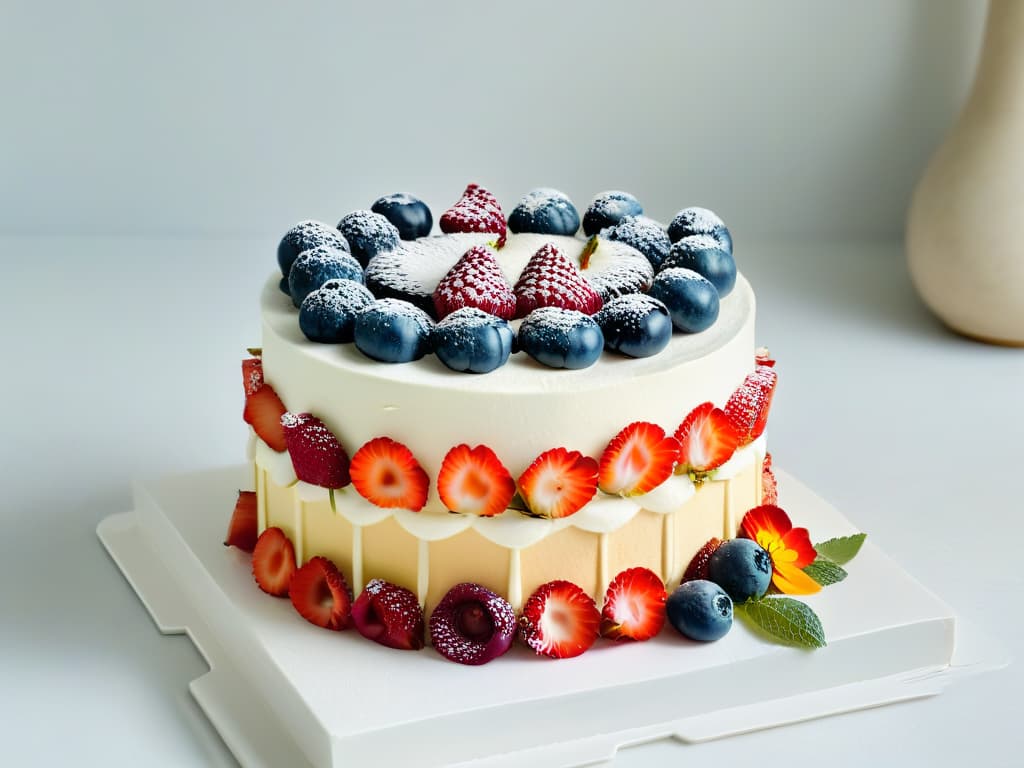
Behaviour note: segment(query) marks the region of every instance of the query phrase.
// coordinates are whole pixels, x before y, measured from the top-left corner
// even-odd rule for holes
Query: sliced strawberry
[[[747,375],[743,383],[730,397],[724,409],[726,414],[740,438],[740,445],[746,445],[754,441],[764,432],[778,378],[776,371],[770,365],[758,365],[753,372]]]
[[[283,427],[281,423],[281,417],[286,413],[286,409],[278,396],[271,386],[263,383],[255,392],[247,396],[243,416],[244,420],[251,425],[258,436],[273,450],[279,452],[286,450],[286,441]]]
[[[707,580],[709,562],[712,555],[722,543],[721,539],[712,536],[702,547],[691,560],[686,569],[681,580],[681,583],[694,580]]]
[[[352,458],[349,471],[352,482],[359,493],[371,503],[383,508],[402,508],[418,512],[426,503],[429,484],[429,478],[407,447],[387,437],[378,437],[363,445]]]
[[[350,481],[348,456],[335,436],[319,419],[307,413],[299,414],[285,413],[281,418],[286,444],[297,478],[304,482],[323,487],[335,489],[347,486]]]
[[[224,544],[228,546],[234,546],[246,552],[252,553],[257,540],[257,502],[256,493],[252,491],[240,491],[232,515]]]
[[[662,427],[646,422],[634,422],[623,429],[608,445],[600,459],[598,485],[605,493],[632,496],[646,493],[659,485],[671,475],[680,449],[678,441],[673,437],[667,437]]]
[[[505,217],[497,200],[491,192],[476,184],[469,184],[464,192],[462,198],[442,214],[439,223],[443,233],[471,233],[475,232],[494,233],[498,235],[496,245],[499,249],[506,242],[507,230]]]
[[[608,587],[602,612],[601,634],[610,639],[644,641],[658,634],[664,625],[666,618],[665,605],[667,597],[665,586],[660,577],[648,568],[634,567],[619,573]]]
[[[763,461],[762,478],[762,505],[778,505],[777,481],[772,468],[772,458],[770,453],[767,453]]]
[[[293,605],[299,614],[308,621],[320,627],[332,630],[342,630],[352,626],[351,613],[352,600],[348,586],[343,576],[331,560],[317,556],[312,558],[295,572],[290,582],[289,596]]]
[[[767,347],[759,347],[755,352],[755,366],[761,366],[774,367],[776,362],[771,356]]]
[[[280,528],[273,527],[265,529],[260,535],[253,550],[252,566],[255,579],[260,588],[269,594],[280,597],[287,596],[291,579],[296,570],[296,561],[292,544]]]
[[[508,506],[516,490],[515,482],[508,471],[489,447],[482,445],[471,448],[464,443],[451,449],[445,456],[438,476],[437,487],[442,501],[451,512],[489,517],[502,513]]]
[[[242,360],[243,385],[246,396],[253,395],[264,383],[262,361],[261,357],[253,357]]]
[[[597,489],[598,463],[591,458],[584,456],[579,451],[569,451],[563,447],[546,451],[537,458],[517,480],[520,493],[531,514],[541,517],[556,519],[574,514],[593,498]]]
[[[602,307],[602,298],[586,278],[580,273],[575,264],[563,255],[553,243],[547,243],[532,256],[520,275],[513,289],[516,297],[515,318],[525,317],[536,308],[550,306],[580,311],[590,316]]]
[[[372,579],[352,605],[352,620],[357,630],[365,637],[388,647],[404,650],[418,650],[424,647],[425,624],[422,610],[416,595],[409,590],[381,579]]]
[[[467,251],[439,282],[433,294],[433,303],[439,320],[463,307],[474,307],[507,320],[512,319],[516,306],[516,298],[491,249],[484,246],[475,246]]]
[[[601,616],[593,599],[579,587],[569,581],[555,580],[540,586],[531,596],[524,605],[519,628],[521,637],[538,654],[560,659],[578,656],[591,647],[599,635]]]
[[[710,472],[725,463],[734,453],[738,445],[739,438],[725,413],[709,402],[698,406],[689,414],[676,431],[675,436],[680,445],[676,473],[687,473],[699,480],[705,479]]]

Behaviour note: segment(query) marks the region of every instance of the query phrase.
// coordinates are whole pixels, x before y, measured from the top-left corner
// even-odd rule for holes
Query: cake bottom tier
[[[355,595],[373,578],[385,579],[415,592],[428,614],[450,588],[461,582],[475,582],[507,598],[516,610],[538,586],[557,578],[573,582],[601,603],[609,582],[624,569],[641,565],[659,574],[669,587],[676,585],[693,555],[710,537],[732,538],[744,513],[762,502],[762,456],[755,456],[748,466],[727,479],[706,481],[670,512],[652,511],[637,504],[627,507],[620,525],[610,530],[589,530],[568,518],[558,521],[527,519],[513,509],[487,521],[488,529],[461,524],[457,514],[444,524],[428,527],[412,512],[365,509],[368,505],[349,489],[330,494],[302,483],[278,485],[269,469],[253,461],[254,484],[257,491],[259,530],[277,526],[292,540],[299,565],[318,555],[331,559],[349,580]],[[526,537],[519,529],[508,535],[511,527],[529,528]]]

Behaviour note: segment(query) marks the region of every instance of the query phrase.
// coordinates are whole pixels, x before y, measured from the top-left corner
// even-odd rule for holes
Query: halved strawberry
[[[666,618],[665,605],[667,597],[665,586],[660,577],[648,568],[635,567],[623,571],[616,576],[607,589],[602,612],[601,634],[610,639],[644,641],[658,634],[664,625]]]
[[[740,445],[746,445],[754,441],[764,432],[778,378],[776,371],[770,365],[757,365],[754,371],[746,376],[745,380],[731,396],[723,409],[740,438]]]
[[[689,473],[697,482],[706,479],[710,472],[722,465],[732,456],[738,445],[739,438],[725,413],[709,401],[698,406],[689,414],[676,431],[675,436],[680,445],[676,473]]]
[[[532,256],[520,275],[513,289],[516,297],[515,318],[525,317],[536,308],[550,306],[575,310],[591,316],[602,307],[603,302],[600,295],[569,259],[562,254],[554,244],[548,243],[543,246]]]
[[[497,200],[491,192],[476,184],[469,184],[458,202],[442,214],[439,224],[443,233],[470,233],[475,232],[494,233],[498,235],[496,245],[499,249],[506,242],[507,230],[505,217]]]
[[[334,434],[317,418],[307,413],[299,414],[285,413],[281,418],[286,444],[297,479],[321,487],[336,489],[347,486],[350,481],[348,456]]]
[[[381,579],[372,579],[352,604],[352,620],[357,630],[365,637],[385,646],[402,650],[418,650],[424,647],[425,624],[421,606],[415,594],[409,590]]]
[[[253,357],[242,360],[243,385],[246,396],[251,395],[264,384],[262,361],[261,357]]]
[[[556,519],[574,514],[593,498],[597,489],[598,463],[591,458],[584,456],[579,451],[569,451],[562,447],[545,451],[522,473],[517,482],[522,497],[532,515]]]
[[[608,445],[600,458],[598,484],[600,489],[606,493],[632,496],[646,493],[659,485],[671,475],[680,449],[678,441],[673,437],[666,436],[663,428],[648,422],[635,422],[622,429]]]
[[[774,367],[776,362],[771,356],[767,347],[759,347],[755,352],[755,366],[761,366]]]
[[[778,505],[777,481],[772,468],[772,458],[770,453],[767,453],[763,461],[762,478],[762,505]]]
[[[332,630],[342,630],[352,626],[351,613],[352,598],[347,584],[343,576],[331,560],[320,556],[312,558],[295,572],[290,582],[289,596],[293,605],[299,614],[308,621],[320,627]]]
[[[580,655],[593,645],[599,634],[601,615],[593,599],[575,584],[562,580],[556,580],[540,586],[531,596],[524,605],[519,628],[521,637],[536,653],[554,658],[567,658]]]
[[[433,294],[433,303],[439,320],[463,307],[475,307],[506,320],[512,319],[516,306],[516,298],[491,249],[484,246],[475,246],[467,251],[445,275],[438,284]]]
[[[437,481],[438,494],[446,507],[453,512],[489,517],[502,513],[508,506],[516,490],[515,482],[508,471],[489,447],[482,445],[471,448],[464,443],[452,448],[444,457]]]
[[[681,583],[694,580],[707,580],[709,562],[712,555],[722,543],[721,539],[715,537],[711,537],[694,556],[691,560],[686,569],[681,580]]]
[[[224,544],[226,546],[234,546],[246,552],[252,553],[257,540],[257,502],[256,493],[252,491],[240,491],[232,515]]]
[[[291,579],[296,570],[296,562],[292,543],[280,528],[272,527],[264,530],[259,537],[254,548],[252,562],[254,578],[261,589],[269,594],[280,597],[287,596]]]
[[[429,478],[407,447],[387,437],[378,437],[364,444],[352,458],[349,471],[352,482],[358,492],[371,503],[383,508],[402,508],[418,512],[426,503],[429,484]]]
[[[274,451],[281,452],[287,448],[281,417],[286,413],[286,409],[274,390],[270,385],[264,384],[247,397],[243,414],[244,420],[252,426],[258,436]]]

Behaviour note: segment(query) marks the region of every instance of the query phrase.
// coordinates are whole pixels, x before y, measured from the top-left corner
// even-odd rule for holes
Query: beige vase
[[[1024,0],[992,0],[986,26],[984,45],[975,81],[966,105],[946,141],[934,155],[913,196],[907,222],[906,241],[908,264],[912,280],[925,303],[951,328],[960,333],[990,343],[1024,347]]]

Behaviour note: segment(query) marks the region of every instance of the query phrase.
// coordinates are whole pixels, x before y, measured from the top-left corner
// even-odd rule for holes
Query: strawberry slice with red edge
[[[301,481],[329,489],[343,488],[350,483],[349,458],[338,440],[322,421],[309,413],[295,414],[286,412],[281,418],[286,444],[297,478]]]
[[[516,308],[516,298],[491,249],[485,246],[476,246],[469,249],[438,283],[432,297],[438,320],[463,307],[474,307],[506,320],[512,319]]]
[[[725,406],[724,410],[740,439],[740,445],[747,445],[762,435],[766,427],[770,409],[778,378],[776,371],[770,365],[758,365],[753,372],[747,375],[744,381],[730,397]]]
[[[493,451],[483,444],[472,448],[464,443],[452,448],[444,457],[437,481],[438,492],[443,503],[452,512],[489,517],[505,512],[516,490],[515,481]]]
[[[460,200],[442,214],[439,222],[440,228],[444,233],[497,233],[496,247],[500,248],[506,243],[507,229],[505,217],[495,196],[483,187],[473,183],[467,186]]]
[[[264,383],[262,360],[260,357],[250,357],[242,360],[242,365],[243,385],[246,396],[253,395]]]
[[[675,437],[667,436],[662,428],[649,422],[634,422],[623,429],[611,441],[603,453],[599,462],[598,486],[604,493],[632,496],[646,493],[659,485],[671,475],[681,447]]]
[[[578,586],[568,581],[556,580],[540,586],[525,603],[519,625],[520,636],[537,654],[559,659],[578,656],[591,647],[599,635],[601,615],[593,599]]]
[[[246,552],[252,553],[258,537],[257,504],[256,492],[251,491],[239,491],[237,500],[230,521],[224,545],[236,547]]]
[[[681,583],[694,580],[708,580],[710,558],[722,543],[721,539],[717,537],[711,537],[693,557],[684,572]]]
[[[676,473],[689,473],[696,482],[701,482],[709,476],[711,472],[726,462],[734,453],[739,443],[739,437],[724,411],[715,407],[711,402],[706,402],[693,409],[675,432],[675,437],[680,445]]]
[[[261,439],[274,451],[283,452],[287,446],[281,418],[286,412],[286,408],[272,387],[265,383],[246,398],[243,414],[244,420],[252,426],[257,435]]]
[[[351,611],[352,600],[348,585],[343,576],[331,560],[317,555],[295,571],[289,586],[289,596],[294,607],[301,616],[314,625],[334,631],[346,629],[352,625]]]
[[[401,508],[419,512],[426,503],[429,484],[429,478],[408,448],[402,444],[387,437],[378,437],[364,444],[352,458],[349,468],[351,480],[357,491],[372,504],[384,508]]]
[[[665,586],[660,577],[648,568],[635,567],[623,571],[616,576],[607,589],[602,612],[601,633],[604,637],[618,641],[645,641],[657,635],[664,625],[666,618],[665,605],[667,597]]]
[[[764,458],[762,470],[762,505],[778,505],[778,500],[777,481],[772,468],[772,458],[770,453],[767,453]]]
[[[365,637],[385,646],[401,650],[418,650],[424,647],[425,624],[422,610],[416,595],[409,590],[381,579],[372,579],[352,605],[352,620],[357,630]]]
[[[771,356],[767,347],[759,347],[755,352],[755,366],[760,366],[775,367],[776,361]]]
[[[546,243],[532,256],[521,273],[513,289],[516,299],[515,318],[524,318],[536,308],[551,306],[579,311],[591,316],[602,307],[603,301],[600,295],[580,272],[574,263],[562,254],[554,244]]]
[[[266,528],[260,535],[253,550],[252,564],[254,577],[261,590],[269,594],[279,597],[287,597],[291,579],[296,570],[296,562],[293,545],[283,531],[277,527]]]
[[[517,484],[521,495],[531,514],[535,516],[554,519],[564,518],[575,513],[593,498],[597,490],[598,464],[595,460],[576,451],[570,451],[562,447],[545,451],[521,474]]]

